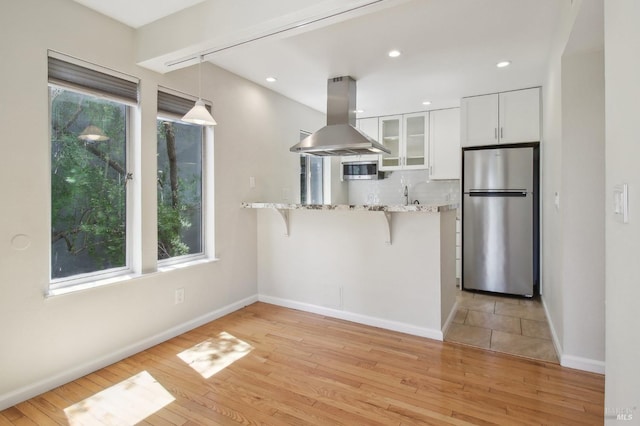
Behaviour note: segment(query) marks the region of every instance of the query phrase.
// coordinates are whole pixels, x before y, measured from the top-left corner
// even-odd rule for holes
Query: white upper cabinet
[[[382,154],[380,157],[380,170],[385,171],[415,169],[426,169],[428,165],[428,113],[424,112],[420,113],[381,117],[379,119],[379,141],[392,152],[389,154]]]
[[[460,179],[461,172],[460,169],[461,152],[460,137],[460,108],[450,108],[452,109],[436,110],[430,111],[429,116],[429,166],[430,178],[435,180],[442,179]]]
[[[403,163],[404,169],[425,169],[428,164],[428,113],[417,113],[413,114],[407,114],[403,115],[404,123],[404,158]]]
[[[468,146],[489,145],[501,143],[512,143],[535,142],[540,140],[540,88],[527,89],[473,97],[463,98],[461,102],[461,146]]]
[[[461,138],[462,146],[488,145],[498,143],[498,94],[487,95],[462,98],[461,103]]]
[[[397,116],[388,116],[379,118],[379,137],[378,141],[388,149],[390,150],[390,154],[384,154],[380,155],[380,170],[396,170],[402,167],[401,140],[403,137],[402,126],[403,122],[401,114]]]
[[[499,93],[499,117],[500,131],[499,138],[501,143],[535,142],[540,141],[540,88],[532,88],[530,89]]]

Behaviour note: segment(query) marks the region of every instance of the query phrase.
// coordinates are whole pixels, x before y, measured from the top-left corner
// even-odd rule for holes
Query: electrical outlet
[[[179,304],[184,302],[184,288],[179,288],[175,290],[174,299],[174,304]]]

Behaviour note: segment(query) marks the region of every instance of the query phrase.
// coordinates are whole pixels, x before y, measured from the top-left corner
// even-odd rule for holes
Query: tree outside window
[[[56,279],[126,267],[127,263],[126,236],[126,184],[127,119],[128,107],[124,104],[61,88],[50,86],[51,136],[51,278]]]
[[[158,260],[203,253],[202,169],[203,154],[203,127],[163,118],[157,120],[158,186]]]

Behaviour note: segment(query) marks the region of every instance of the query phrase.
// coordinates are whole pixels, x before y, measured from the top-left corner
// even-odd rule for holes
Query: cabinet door
[[[487,95],[464,98],[461,101],[461,144],[463,147],[470,146],[495,144],[498,143],[498,94]]]
[[[461,172],[460,169],[461,151],[460,142],[460,108],[453,108],[451,109],[430,111],[429,115],[430,119],[429,130],[429,145],[430,149],[429,158],[431,179],[460,179]]]
[[[500,114],[499,118],[500,128],[500,143],[536,142],[540,140],[540,88],[527,89],[500,93],[499,96]]]
[[[382,154],[380,157],[380,165],[379,170],[396,170],[402,167],[401,147],[402,131],[402,116],[387,116],[379,118],[379,142],[392,152],[389,154]]]
[[[402,161],[405,169],[423,169],[427,168],[428,162],[428,150],[427,146],[428,138],[428,113],[418,113],[414,114],[407,114],[403,116],[404,122],[404,142],[403,151],[401,148],[401,155],[405,158]]]

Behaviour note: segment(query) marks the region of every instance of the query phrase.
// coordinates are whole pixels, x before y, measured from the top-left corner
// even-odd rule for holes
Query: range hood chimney
[[[327,112],[327,125],[290,148],[291,152],[321,156],[344,156],[353,155],[391,153],[388,149],[359,130],[355,128],[356,92],[356,81],[349,76],[332,78],[328,80]]]

